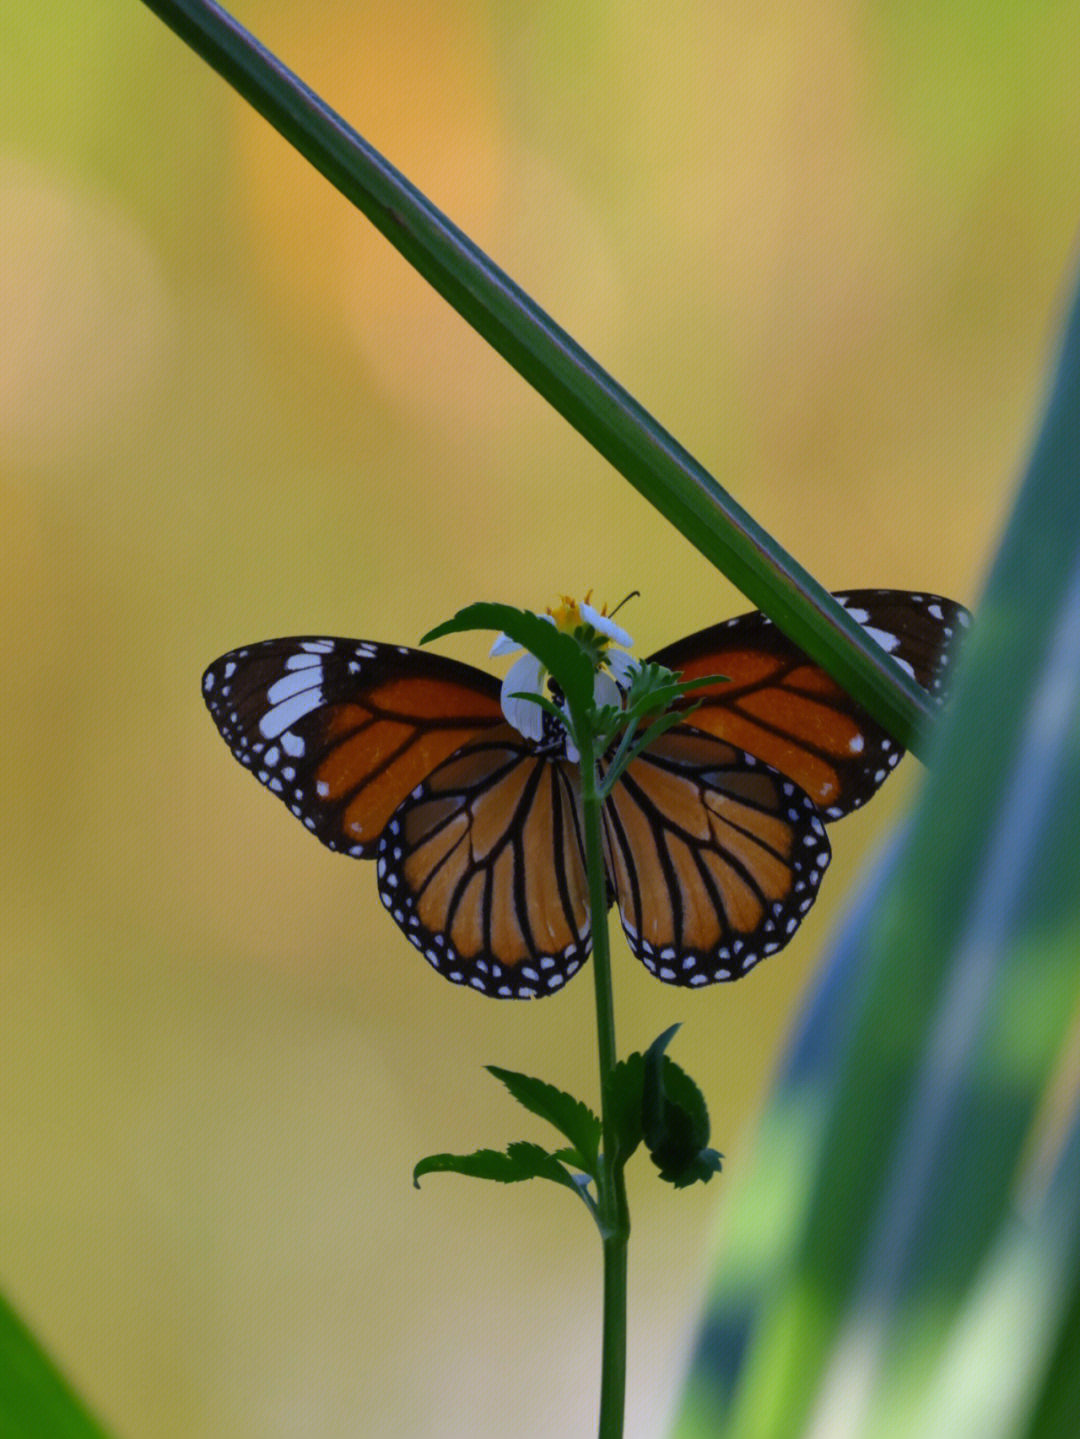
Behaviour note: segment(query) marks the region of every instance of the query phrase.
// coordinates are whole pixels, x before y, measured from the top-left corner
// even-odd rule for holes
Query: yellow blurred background
[[[444,983],[404,941],[378,903],[372,868],[329,856],[234,764],[202,707],[203,666],[235,644],[278,634],[320,632],[405,642],[478,597],[542,608],[558,591],[644,594],[623,615],[642,653],[747,606],[424,285],[366,222],[136,0],[43,0],[0,17],[0,479],[5,837],[0,902],[0,1283],[109,1425],[139,1439],[583,1434],[594,1431],[600,1318],[599,1249],[583,1210],[553,1186],[500,1187],[435,1175],[414,1192],[410,1167],[424,1153],[547,1136],[480,1067],[518,1068],[595,1097],[590,982],[536,1005],[495,1002]],[[249,0],[235,13],[504,266],[826,584],[924,588],[975,601],[1025,454],[1071,273],[1080,197],[1080,9],[1067,5],[708,4]],[[769,1077],[844,896],[919,778],[912,759],[873,806],[838,826],[825,893],[791,947],[742,983],[692,994],[658,984],[616,943],[619,1043],[628,1051],[682,1020],[672,1053],[705,1087],[726,1176],[678,1195],[633,1163],[629,1436],[659,1433],[679,1382],[729,1177],[744,1166]],[[440,647],[483,663],[483,640]]]

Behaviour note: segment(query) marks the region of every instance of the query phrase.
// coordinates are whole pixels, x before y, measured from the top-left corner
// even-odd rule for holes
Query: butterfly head
[[[562,632],[571,635],[588,654],[594,669],[594,701],[596,705],[618,707],[639,663],[627,652],[634,640],[607,612],[606,605],[599,610],[591,604],[591,590],[581,602],[565,594],[540,617]],[[564,705],[562,694],[536,656],[524,652],[508,670],[501,687],[501,704],[507,720],[542,751],[562,749],[569,760],[577,762],[578,753],[558,719],[532,696],[550,700],[561,710]],[[490,653],[496,656],[520,652],[522,647],[505,635],[498,636]]]

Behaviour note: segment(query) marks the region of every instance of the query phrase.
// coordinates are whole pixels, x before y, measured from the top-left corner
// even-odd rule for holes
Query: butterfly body
[[[444,976],[497,997],[530,997],[555,992],[586,961],[590,947],[578,769],[553,716],[538,741],[522,736],[503,715],[498,680],[483,671],[440,656],[395,645],[314,636],[267,641],[226,654],[207,669],[202,686],[210,713],[235,754],[323,844],[357,858],[375,858],[380,898],[410,940]],[[825,824],[867,801],[901,757],[901,747],[765,617],[756,612],[686,637],[649,658],[689,679],[723,674],[725,681],[692,692],[687,719],[646,747],[615,782],[602,813],[606,876],[632,950],[661,980],[692,986],[738,977],[789,941],[814,899],[830,853]],[[954,632],[966,622],[966,612],[947,599],[892,591],[860,591],[837,597],[930,693],[940,695]]]

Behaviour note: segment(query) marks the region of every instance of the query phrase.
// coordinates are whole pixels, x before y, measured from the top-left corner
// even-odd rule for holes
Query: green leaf
[[[0,1435],[5,1439],[77,1439],[105,1439],[106,1432],[89,1413],[40,1344],[4,1299],[0,1296]]]
[[[576,1148],[568,1146],[554,1151],[554,1157],[566,1165],[579,1176],[579,1182],[585,1185],[596,1180],[594,1168],[596,1161],[591,1162]]]
[[[567,1138],[582,1161],[581,1167],[595,1177],[601,1130],[600,1120],[588,1106],[571,1095],[544,1081],[516,1072],[488,1065],[487,1070],[503,1083],[516,1100],[525,1108],[548,1122]]]
[[[1080,493],[1080,294],[1076,296],[1043,427],[962,659],[960,679],[920,801],[879,884],[859,902],[840,934],[754,1144],[755,1162],[733,1192],[703,1337],[678,1435],[721,1432],[730,1439],[802,1439],[809,1433],[915,1439],[938,1433],[953,1439],[1049,1439],[1076,1433],[1080,1303],[1080,1105],[1076,1081],[1076,1018],[1080,1003]]]
[[[679,1027],[674,1025],[658,1037],[644,1054],[635,1052],[618,1063],[611,1074],[605,1098],[615,1137],[616,1159],[624,1166],[643,1138],[662,1178],[678,1187],[709,1179],[720,1167],[721,1156],[706,1146],[709,1138],[709,1118],[701,1090],[663,1051]]]
[[[661,1064],[667,1047],[682,1024],[675,1023],[662,1032],[649,1046],[645,1052],[645,1092],[643,1098],[647,1125],[649,1121],[649,1106],[656,1101],[658,1096],[662,1096]]]
[[[613,761],[609,771],[605,772],[604,792],[609,792],[622,770],[646,748],[668,731],[687,721],[687,711],[667,713],[655,720],[626,747],[625,755],[621,752],[616,756],[617,764]]]
[[[768,534],[665,429],[409,181],[247,31],[210,0],[144,0],[147,4],[364,214],[435,289],[650,502],[756,605],[857,699],[906,747],[922,752],[921,730],[931,730],[937,714],[933,702],[811,575]]]
[[[721,1155],[708,1147],[710,1125],[706,1103],[700,1090],[687,1074],[663,1052],[679,1026],[674,1025],[658,1037],[645,1053],[642,1104],[642,1119],[644,1139],[662,1179],[681,1188],[698,1181],[707,1182],[721,1167]]]
[[[527,1142],[514,1142],[505,1151],[482,1149],[469,1154],[442,1153],[428,1156],[417,1163],[413,1172],[413,1184],[419,1189],[419,1179],[430,1172],[450,1172],[505,1183],[519,1182],[536,1178],[547,1179],[569,1189],[586,1199],[583,1188],[556,1157],[538,1145]]]
[[[605,1093],[605,1104],[615,1137],[614,1158],[623,1166],[643,1140],[642,1110],[645,1062],[643,1053],[635,1052],[618,1062],[609,1075]]]
[[[437,626],[422,637],[422,643],[451,634],[478,630],[502,632],[533,654],[558,682],[573,709],[584,709],[591,706],[593,693],[593,666],[587,654],[571,635],[561,632],[552,624],[529,611],[499,603],[479,602],[465,607],[450,619]]]

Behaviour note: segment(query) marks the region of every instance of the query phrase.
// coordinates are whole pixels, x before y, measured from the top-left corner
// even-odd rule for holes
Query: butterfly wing
[[[401,647],[346,639],[303,637],[272,640],[235,650],[215,661],[203,676],[203,693],[210,713],[236,758],[256,775],[326,846],[360,858],[373,858],[390,817],[410,792],[448,757],[478,735],[504,724],[497,680],[480,670],[439,656]]]
[[[820,808],[827,821],[839,818],[868,800],[902,757],[903,748],[820,667],[759,612],[752,612],[684,638],[650,657],[688,680],[713,674],[727,676],[727,682],[695,691],[686,703],[700,703],[688,723],[757,757],[793,780]],[[955,634],[971,621],[966,609],[940,596],[885,590],[860,590],[834,596],[889,654],[935,697],[943,697]]]
[[[761,959],[786,945],[812,903],[830,856],[830,846],[816,805],[795,783],[751,755],[693,729],[680,725],[653,743],[628,766],[605,803],[604,822],[607,861],[625,932],[633,952],[664,982],[693,986],[738,978]]]
[[[442,975],[496,997],[529,998],[555,991],[582,965],[590,950],[586,879],[581,835],[578,768],[563,761],[538,757],[532,745],[507,724],[465,747],[430,775],[391,818],[380,843],[377,868],[381,898],[409,939]]]

